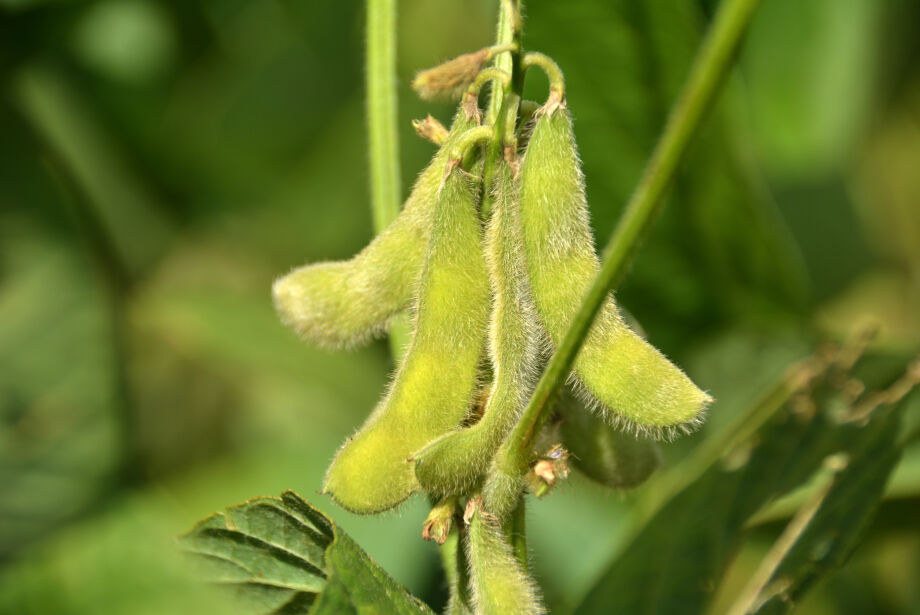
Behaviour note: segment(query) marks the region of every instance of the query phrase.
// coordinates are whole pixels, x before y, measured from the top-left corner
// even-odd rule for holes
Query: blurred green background
[[[331,514],[391,574],[435,607],[446,598],[435,547],[419,538],[426,504],[418,497],[396,512],[368,519],[345,514],[316,492],[332,452],[364,419],[386,385],[390,362],[385,342],[354,352],[326,353],[301,343],[278,323],[268,295],[272,278],[303,262],[350,257],[371,238],[363,93],[364,3],[323,0],[0,0],[0,613],[46,614],[218,612],[212,596],[186,580],[172,539],[200,517],[249,497],[294,489]],[[820,339],[842,337],[867,320],[881,324],[876,351],[907,360],[920,346],[920,5],[912,0],[764,0],[719,103],[683,163],[665,210],[617,296],[645,327],[651,340],[719,399],[702,431],[665,448],[670,465],[750,403],[794,360],[808,353]],[[599,244],[604,244],[658,134],[716,2],[683,0],[530,0],[525,7],[525,46],[551,54],[564,68]],[[920,450],[912,449],[897,472],[868,539],[849,566],[820,585],[800,613],[920,613]],[[568,613],[608,562],[623,533],[622,519],[635,497],[608,492],[575,476],[552,496],[531,506],[528,522],[536,572],[554,613]],[[400,144],[404,194],[434,148],[416,137],[408,121],[430,112],[446,123],[452,108],[419,102],[407,85],[414,71],[490,43],[497,1],[399,0]],[[782,527],[764,526],[738,557],[742,581]],[[527,84],[526,97],[543,99],[546,80],[537,74]],[[908,422],[920,422],[916,398]]]

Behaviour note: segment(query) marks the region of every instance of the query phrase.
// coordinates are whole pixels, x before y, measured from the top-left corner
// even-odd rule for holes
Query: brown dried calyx
[[[429,114],[424,119],[412,120],[412,125],[417,135],[426,140],[438,146],[442,146],[447,139],[449,132],[442,123]]]
[[[458,100],[466,91],[473,82],[484,65],[499,53],[512,50],[515,46],[509,45],[495,45],[474,52],[463,54],[436,66],[418,72],[410,85],[422,99],[427,101],[442,100]]]

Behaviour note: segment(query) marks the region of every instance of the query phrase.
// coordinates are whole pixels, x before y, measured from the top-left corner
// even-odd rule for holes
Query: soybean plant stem
[[[483,172],[483,185],[480,212],[483,219],[487,220],[491,214],[493,196],[492,191],[498,167],[503,154],[505,136],[509,131],[513,135],[514,125],[517,115],[517,107],[523,87],[523,79],[524,73],[521,67],[521,33],[522,29],[521,12],[521,0],[501,0],[496,45],[511,45],[513,50],[497,55],[494,66],[508,73],[512,77],[502,90],[493,82],[486,118],[486,124],[496,126],[496,131],[492,141],[487,148]],[[514,105],[513,110],[508,105]]]
[[[496,45],[516,45],[515,51],[508,51],[500,53],[494,61],[494,66],[508,73],[513,75],[514,57],[520,58],[520,35],[521,29],[520,0],[500,0],[500,9],[496,40]],[[494,86],[490,96],[486,119],[486,124],[494,124],[497,118],[502,105],[504,91]]]
[[[400,184],[396,73],[396,0],[367,0],[366,65],[366,109],[367,113],[372,214],[375,232],[382,232],[398,215],[400,200]]]
[[[653,222],[660,208],[663,196],[687,147],[705,112],[710,106],[721,82],[731,65],[734,54],[759,0],[723,0],[690,70],[686,83],[670,115],[661,137],[630,200],[603,253],[600,271],[586,295],[567,332],[547,366],[519,423],[500,451],[498,461],[504,471],[519,474],[526,471],[535,437],[546,418],[551,401],[570,373],[575,357],[608,293],[621,281],[627,265]]]
[[[374,229],[377,234],[382,231],[398,216],[400,201],[400,181],[398,125],[398,107],[396,71],[396,0],[366,0],[366,109],[368,125],[368,140],[371,204]],[[403,317],[395,320],[390,326],[390,345],[395,360],[399,359],[409,339],[408,325]]]

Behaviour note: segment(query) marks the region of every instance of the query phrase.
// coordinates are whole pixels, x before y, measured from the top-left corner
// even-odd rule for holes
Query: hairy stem
[[[705,112],[711,105],[720,84],[730,66],[739,42],[760,0],[724,0],[721,5],[695,59],[684,87],[673,109],[658,143],[632,196],[603,253],[600,271],[588,291],[565,336],[550,360],[520,421],[499,452],[497,460],[498,475],[520,475],[526,472],[535,438],[547,417],[550,404],[570,372],[575,358],[606,296],[620,281],[631,258],[652,224],[660,208],[663,196],[687,147]]]
[[[500,10],[496,40],[496,45],[516,45],[515,51],[507,51],[496,56],[493,66],[513,75],[514,56],[520,57],[520,33],[521,29],[520,0],[500,0]],[[495,86],[490,94],[486,123],[493,124],[498,116],[503,100],[503,91]]]
[[[529,560],[527,552],[526,521],[526,500],[522,498],[518,503],[511,516],[508,526],[508,532],[511,542],[513,553],[520,563],[522,568],[525,572],[529,572]]]
[[[396,74],[396,0],[367,0],[366,47],[365,53],[366,71],[366,109],[368,125],[368,141],[371,205],[375,233],[381,233],[398,215],[400,202],[400,179],[398,125],[398,104]],[[390,345],[394,359],[398,360],[407,345],[410,330],[404,317],[399,317],[390,326]]]
[[[522,50],[521,45],[522,22],[521,17],[521,0],[501,0],[497,39],[496,45],[512,45],[512,50],[496,56],[494,66],[512,75],[510,81],[504,84],[503,91],[494,84],[490,94],[486,123],[497,127],[492,143],[487,148],[483,174],[483,185],[480,209],[483,220],[491,216],[493,187],[499,160],[502,156],[505,137],[509,131],[506,126],[510,120],[510,132],[512,136],[517,115],[517,108],[522,93],[524,72],[521,65]],[[509,103],[514,105],[513,109],[508,108]]]

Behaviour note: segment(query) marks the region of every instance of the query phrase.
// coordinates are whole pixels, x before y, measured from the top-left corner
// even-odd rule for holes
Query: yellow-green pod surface
[[[480,356],[484,348],[489,305],[489,284],[482,248],[481,230],[475,203],[473,186],[462,170],[456,168],[446,176],[435,207],[431,236],[419,290],[412,341],[386,395],[359,431],[338,453],[327,473],[324,490],[345,508],[358,513],[373,513],[393,507],[407,498],[418,487],[408,456],[428,442],[457,426],[466,414],[474,394]]]
[[[566,390],[562,394],[557,407],[564,418],[559,430],[563,446],[570,452],[569,461],[586,476],[608,487],[615,489],[630,489],[643,483],[660,467],[662,460],[660,449],[657,443],[640,434],[629,433],[607,424],[594,414],[589,412],[570,390]]]
[[[498,523],[480,510],[473,513],[468,530],[468,555],[470,563],[471,584],[475,615],[540,615],[546,613],[534,581],[515,556],[508,539]]]
[[[415,294],[423,266],[431,228],[433,211],[448,155],[457,137],[477,123],[461,109],[456,116],[448,138],[428,166],[419,176],[398,217],[364,249],[350,260],[305,265],[276,280],[273,286],[274,303],[282,321],[308,340],[324,347],[350,347],[361,343],[385,330],[395,315],[408,306]]]
[[[591,232],[582,176],[569,114],[564,106],[538,117],[521,167],[521,214],[525,251],[533,297],[540,318],[553,344],[558,345],[599,269]],[[599,313],[575,361],[577,381],[591,402],[598,402],[606,419],[615,424],[626,423],[655,435],[697,423],[711,398],[702,391],[678,368],[625,325],[612,298],[608,298]]]
[[[415,454],[415,474],[422,488],[430,494],[442,496],[469,493],[482,478],[498,446],[513,426],[527,402],[535,384],[540,332],[528,290],[526,266],[523,260],[518,194],[510,166],[502,160],[497,182],[495,204],[486,232],[485,251],[492,291],[492,310],[489,323],[488,346],[494,377],[482,417],[476,424],[444,435]]]

